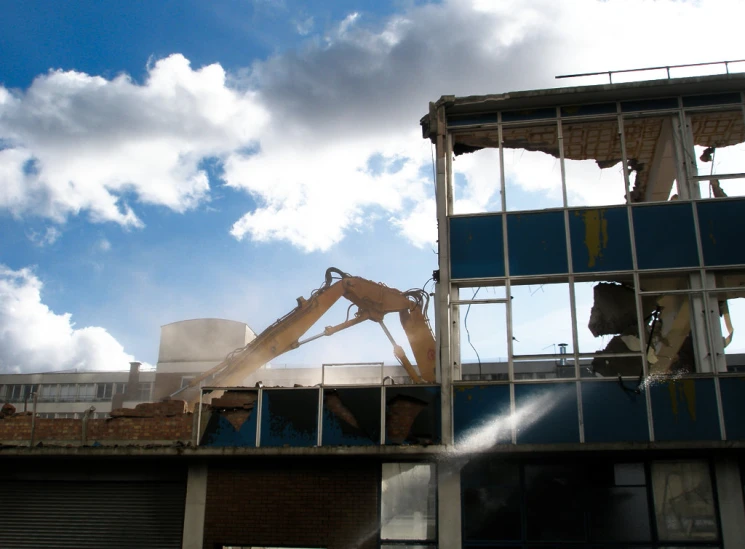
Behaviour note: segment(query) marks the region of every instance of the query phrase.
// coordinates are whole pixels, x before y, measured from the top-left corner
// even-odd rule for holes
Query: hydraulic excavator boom
[[[329,336],[347,328],[368,320],[379,323],[394,347],[394,355],[415,383],[435,383],[435,340],[427,319],[428,294],[419,289],[403,292],[363,278],[352,276],[335,268],[328,268],[323,286],[311,293],[308,299],[300,297],[296,308],[270,326],[244,347],[233,351],[223,362],[192,380],[189,385],[170,396],[186,399],[190,405],[199,400],[198,388],[205,385],[226,387],[239,385],[246,376],[277,357],[304,344],[324,336]],[[304,339],[300,339],[342,296],[358,307],[354,316],[335,326],[326,327],[322,333]],[[411,364],[404,351],[394,340],[383,321],[385,315],[397,311],[415,357],[418,369]]]

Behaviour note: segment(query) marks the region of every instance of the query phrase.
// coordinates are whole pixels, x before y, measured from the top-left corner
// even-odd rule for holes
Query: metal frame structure
[[[738,375],[725,372],[718,316],[711,307],[711,297],[728,290],[742,291],[742,288],[715,288],[711,275],[722,269],[704,266],[701,236],[696,204],[711,199],[701,199],[698,182],[713,179],[745,179],[744,173],[698,175],[690,132],[690,114],[741,110],[745,121],[745,93],[740,92],[740,103],[684,107],[681,93],[677,94],[678,108],[623,112],[621,100],[616,100],[616,114],[562,117],[562,107],[555,107],[555,117],[504,122],[501,109],[496,111],[496,122],[460,123],[448,125],[446,106],[431,107],[429,121],[436,147],[437,170],[436,178],[439,249],[439,283],[436,288],[439,364],[442,384],[443,442],[451,444],[453,435],[451,422],[452,398],[451,381],[457,384],[461,367],[459,306],[463,305],[500,303],[505,305],[506,336],[509,381],[483,381],[478,384],[510,384],[510,412],[516,413],[515,386],[521,383],[560,383],[575,381],[579,411],[580,442],[584,442],[581,382],[618,382],[616,378],[591,379],[580,376],[580,359],[601,356],[636,356],[641,359],[644,379],[649,379],[650,370],[645,349],[647,344],[642,305],[642,296],[686,293],[702,309],[700,318],[691,320],[698,372],[691,377],[714,377],[722,439],[726,440],[719,380],[719,376]],[[576,123],[614,119],[619,133],[632,261],[632,269],[622,273],[633,278],[638,328],[641,344],[639,352],[616,354],[579,352],[575,287],[577,281],[607,279],[610,273],[577,275],[573,270],[567,189],[562,123]],[[507,186],[504,155],[504,128],[546,125],[555,125],[558,139],[562,202],[561,207],[550,209],[563,212],[568,270],[564,274],[541,276],[511,276],[508,234]],[[670,118],[681,132],[672,132],[678,170],[676,179],[681,202],[688,203],[693,211],[699,267],[653,270],[640,270],[638,263],[632,209],[665,202],[632,203],[624,122],[650,116]],[[555,354],[516,356],[513,347],[513,320],[511,288],[514,283],[525,283],[532,280],[568,283],[573,347],[571,356],[575,365],[574,377],[546,380],[520,380],[515,377],[515,360],[534,358],[555,358]],[[473,214],[454,214],[453,136],[461,132],[493,131],[498,131],[500,210]],[[501,214],[504,257],[504,276],[478,279],[453,279],[451,273],[450,218]],[[689,274],[689,289],[647,292],[641,290],[640,276],[663,274]],[[503,286],[506,293],[504,299],[459,299],[460,287],[478,288],[486,286]],[[650,440],[655,441],[650,392],[645,390]],[[513,428],[512,442],[516,444],[516,434]],[[744,269],[745,265],[726,267]]]

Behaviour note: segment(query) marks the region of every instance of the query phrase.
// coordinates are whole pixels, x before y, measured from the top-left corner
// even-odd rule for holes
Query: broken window
[[[568,283],[517,285],[511,287],[513,335],[513,353],[515,360],[515,379],[542,379],[575,377],[573,354],[573,334],[569,287]]]
[[[712,176],[711,179],[699,181],[701,198],[717,198],[729,196],[745,196],[745,178],[721,180],[713,176],[731,174],[745,174],[745,126],[743,122],[743,110],[737,109],[729,111],[706,112],[689,114],[688,118],[694,146],[695,163],[698,176]]]
[[[719,371],[740,372],[745,371],[745,362],[741,359],[745,351],[745,338],[742,334],[743,326],[745,326],[745,291],[738,291],[743,285],[743,274],[735,271],[720,271],[709,275],[708,286],[715,285],[725,291],[713,292],[708,293],[708,302],[712,315],[710,327],[715,354],[724,356],[724,360],[719,363]],[[727,287],[731,291],[726,291]]]
[[[597,377],[615,377],[619,375],[636,377],[643,374],[635,292],[632,278],[619,276],[605,281],[580,282],[575,284],[575,295],[577,311],[577,325],[580,350],[583,354],[596,354],[587,366],[592,374]]]
[[[667,201],[672,198],[676,200],[680,193],[677,187],[678,175],[678,165],[676,158],[678,114],[662,116],[625,118],[624,123],[624,133],[631,202]]]
[[[460,364],[470,364],[469,371],[475,370],[481,374],[507,373],[508,352],[507,341],[506,304],[502,303],[474,303],[468,304],[456,305],[459,319]],[[461,299],[477,300],[500,299],[504,295],[502,290],[484,287],[475,289],[469,296],[461,292]],[[492,291],[501,292],[495,295]]]
[[[714,499],[711,478],[708,463],[704,461],[675,461],[671,462],[653,462],[651,470],[657,528],[659,539],[666,541],[709,541],[718,539],[718,529],[715,514]]]
[[[566,189],[568,206],[591,206],[621,204],[626,203],[626,194],[622,162],[621,143],[616,117],[608,119],[578,122],[563,122],[562,127]]]
[[[523,126],[503,126],[503,146],[506,204],[508,210],[532,210],[564,206],[563,197],[558,132],[558,125],[554,122],[537,125]]]
[[[410,463],[383,463],[382,468],[381,520],[381,540],[433,540],[436,536],[436,470],[434,464]]]
[[[493,212],[502,210],[499,152],[497,148],[485,148],[457,156],[453,159],[453,210],[454,214]]]

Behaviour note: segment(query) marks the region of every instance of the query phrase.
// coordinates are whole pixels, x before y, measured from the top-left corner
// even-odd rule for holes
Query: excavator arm
[[[270,326],[244,347],[233,351],[223,362],[192,380],[189,385],[170,396],[186,399],[191,405],[199,399],[198,387],[206,385],[227,387],[239,385],[246,376],[277,357],[304,344],[324,336],[328,336],[365,321],[369,320],[379,323],[394,347],[394,354],[415,383],[435,382],[435,341],[426,317],[428,295],[422,289],[403,292],[363,278],[353,276],[331,267],[326,272],[325,283],[307,298],[300,297],[296,308]],[[326,327],[321,333],[303,340],[300,339],[342,296],[358,307],[354,316],[335,326]],[[415,357],[419,371],[411,364],[402,348],[395,342],[383,321],[385,315],[397,311]]]

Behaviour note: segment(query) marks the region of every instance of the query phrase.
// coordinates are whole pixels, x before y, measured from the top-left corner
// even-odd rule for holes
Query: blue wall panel
[[[684,379],[675,381],[654,384],[650,388],[655,439],[660,441],[685,440],[721,440],[714,384],[714,379]]]
[[[582,382],[582,393],[583,415],[586,442],[606,442],[649,441],[649,432],[646,399],[643,393],[637,395],[623,390],[617,382]]]
[[[564,215],[562,211],[547,211],[538,213],[518,214],[508,214],[507,221],[510,272],[511,276],[551,274],[564,273],[568,272],[568,265],[566,249],[566,239],[564,223]]]
[[[579,443],[579,424],[576,385],[572,383],[553,383],[549,384],[515,384],[517,439],[517,444],[575,443]]]
[[[741,264],[745,263],[745,248],[742,244],[742,239],[745,234],[745,200],[712,200],[697,203],[703,255],[705,265],[711,266]]]
[[[573,268],[575,272],[592,272],[629,270],[633,269],[628,218],[626,207],[571,210],[569,214],[569,223],[572,247]]]
[[[264,390],[263,395],[260,446],[265,447],[279,446],[304,447],[317,445],[317,426],[319,389],[288,389],[286,390]]]
[[[726,433],[728,440],[745,440],[745,378],[723,378],[719,379]]]
[[[501,215],[492,215],[488,216],[462,217],[450,218],[450,234],[451,278],[470,278],[501,277],[505,275],[504,262],[502,220]]]
[[[453,404],[455,445],[476,446],[482,448],[493,443],[511,443],[511,427],[508,420],[510,412],[510,390],[508,385],[478,385],[474,386],[454,386]]]
[[[324,402],[322,432],[322,445],[367,446],[380,444],[381,404],[381,388],[348,388],[332,389],[326,388],[324,392]]]
[[[692,207],[690,203],[668,203],[659,205],[633,207],[633,219],[638,265],[640,269],[657,269],[698,266],[698,256],[695,229],[693,219]]]

